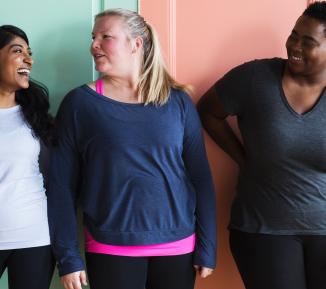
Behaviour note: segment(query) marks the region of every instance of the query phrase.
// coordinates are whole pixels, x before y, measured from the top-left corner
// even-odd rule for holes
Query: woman
[[[126,10],[119,9],[106,11],[96,16],[91,51],[97,69],[103,76],[95,82],[74,89],[64,99],[57,117],[59,144],[53,151],[51,166],[51,179],[49,197],[50,230],[62,282],[66,289],[77,289],[86,283],[83,263],[78,252],[75,209],[77,199],[84,214],[87,267],[91,288],[138,289],[190,289],[194,287],[194,265],[204,278],[211,273],[215,265],[216,227],[214,191],[202,136],[200,122],[195,109],[183,86],[175,82],[164,67],[155,33],[139,14]]]
[[[44,154],[45,145],[49,146],[52,141],[52,132],[53,122],[52,118],[48,113],[49,106],[47,92],[43,87],[30,80],[29,76],[31,71],[33,62],[27,36],[21,29],[10,25],[2,25],[0,31],[0,165],[0,277],[6,268],[8,271],[9,289],[45,289],[49,287],[54,267],[54,260],[51,252],[47,213],[46,197],[43,179],[40,171]]]
[[[205,127],[216,143],[238,163],[240,170],[237,194],[232,207],[230,227],[230,243],[232,252],[247,289],[324,289],[326,282],[325,266],[326,262],[326,97],[326,1],[311,4],[298,19],[286,43],[288,59],[267,59],[251,61],[235,68],[228,73],[212,87],[199,103],[199,110]],[[243,140],[243,144],[239,141],[226,124],[225,119],[229,115],[236,115]]]

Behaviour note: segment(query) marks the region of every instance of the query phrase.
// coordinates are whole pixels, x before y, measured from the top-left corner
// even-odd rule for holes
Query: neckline
[[[92,95],[102,99],[103,100],[116,104],[126,106],[140,106],[144,107],[146,105],[143,103],[131,103],[119,101],[114,99],[107,96],[105,96],[99,93],[89,86],[90,85],[84,84],[82,87],[86,88]]]
[[[5,115],[20,111],[20,105],[15,105],[15,106],[7,108],[0,108],[0,113],[1,115]]]
[[[283,102],[287,108],[290,113],[296,117],[302,119],[307,117],[311,115],[316,110],[317,110],[320,105],[320,104],[325,97],[326,91],[326,89],[324,89],[324,90],[315,103],[311,108],[311,109],[301,114],[296,111],[289,103],[284,91],[283,84],[283,76],[285,72],[286,59],[284,61],[282,64],[282,73],[280,74],[279,81],[279,87],[281,98]]]

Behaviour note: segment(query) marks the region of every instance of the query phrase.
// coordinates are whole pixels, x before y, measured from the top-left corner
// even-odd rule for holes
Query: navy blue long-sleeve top
[[[87,84],[71,91],[62,102],[57,117],[58,145],[52,150],[51,157],[48,196],[48,210],[51,239],[56,257],[58,261],[59,275],[63,275],[84,269],[84,265],[78,250],[76,211],[77,204],[82,209],[85,225],[96,241],[113,245],[148,245],[176,241],[196,233],[196,243],[194,255],[194,264],[214,268],[216,256],[216,214],[214,190],[202,135],[201,125],[192,101],[186,93],[172,89],[169,101],[163,106],[122,103],[96,93]]]

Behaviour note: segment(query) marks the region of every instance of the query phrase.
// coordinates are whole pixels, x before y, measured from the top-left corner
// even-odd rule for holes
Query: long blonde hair
[[[116,16],[121,17],[128,28],[132,38],[141,37],[143,41],[143,58],[138,87],[138,101],[146,105],[148,104],[163,105],[168,101],[171,89],[172,88],[178,89],[189,92],[190,88],[188,86],[180,84],[169,74],[165,66],[157,35],[154,29],[146,22],[142,16],[135,12],[124,9],[108,9],[95,16],[95,21],[106,16]]]

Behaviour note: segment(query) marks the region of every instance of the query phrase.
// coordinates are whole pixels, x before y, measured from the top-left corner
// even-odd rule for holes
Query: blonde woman
[[[82,283],[86,284],[83,262],[79,255],[76,232],[75,206],[77,198],[84,214],[87,266],[91,289],[190,289],[194,287],[195,267],[202,277],[207,277],[215,266],[216,250],[216,223],[214,190],[202,136],[200,121],[184,86],[175,82],[165,69],[156,36],[150,25],[137,13],[120,9],[106,11],[96,16],[91,51],[97,69],[103,76],[94,82],[72,90],[64,99],[57,117],[59,144],[53,151],[49,199],[49,212],[51,236],[62,282],[66,289],[80,289]]]

